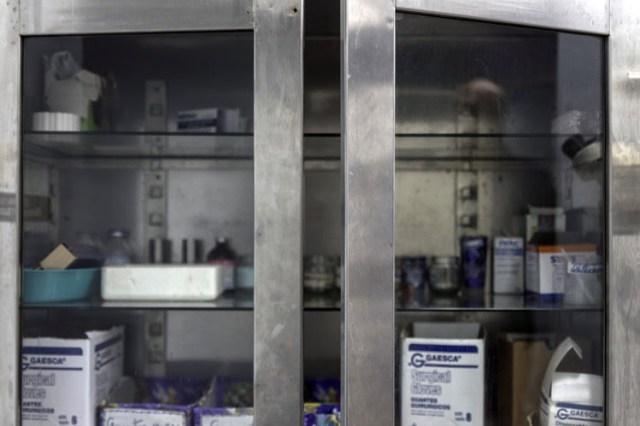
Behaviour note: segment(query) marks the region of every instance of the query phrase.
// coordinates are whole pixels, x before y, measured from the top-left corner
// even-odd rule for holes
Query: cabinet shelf
[[[174,132],[30,132],[23,135],[24,150],[27,155],[57,159],[66,158],[110,158],[114,159],[141,158],[210,158],[233,159],[251,159],[253,155],[253,134],[245,134],[178,133]]]
[[[397,307],[397,312],[418,313],[431,311],[502,312],[554,311],[603,311],[603,304],[566,304],[561,301],[546,301],[530,295],[501,295],[485,294],[469,296],[464,294],[451,296],[441,295],[428,295],[424,301],[414,301],[398,302]]]
[[[91,159],[131,159],[142,158],[175,159],[204,158],[242,160],[251,160],[253,156],[253,134],[246,133],[242,134],[157,132],[28,132],[23,135],[24,152],[29,156],[56,159],[76,158]],[[572,135],[566,134],[532,133],[479,134],[433,133],[405,133],[396,135],[396,160],[401,161],[434,160],[442,161],[453,160],[496,161],[544,161],[560,150],[559,143]],[[341,137],[335,133],[319,134],[304,134],[304,154],[306,160],[339,160],[341,155]],[[587,138],[595,138],[601,135],[583,135]]]
[[[215,300],[199,302],[144,301],[94,301],[60,302],[38,303],[22,304],[22,309],[29,310],[50,309],[77,310],[194,310],[227,311],[252,311],[254,306],[254,292],[250,290],[233,290],[225,292]],[[329,292],[320,297],[305,294],[304,303],[304,311],[328,311],[340,309],[340,292]]]
[[[569,305],[558,302],[543,302],[532,297],[521,295],[481,295],[476,297],[456,296],[441,296],[435,297],[427,296],[426,301],[416,302],[398,302],[396,306],[397,313],[417,314],[433,312],[522,312],[539,311],[572,312],[585,311],[602,312],[604,307],[600,304]],[[100,301],[23,304],[21,309],[32,310],[44,309],[85,310],[203,310],[226,311],[252,311],[254,306],[253,301],[253,290],[236,290],[226,292],[214,301],[200,302],[125,301],[119,302]],[[338,289],[323,293],[304,292],[304,311],[341,311],[341,294]]]

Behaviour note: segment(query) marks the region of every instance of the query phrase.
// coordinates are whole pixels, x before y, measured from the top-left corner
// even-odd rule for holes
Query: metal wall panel
[[[173,31],[202,30],[253,29],[253,19],[252,0],[183,0],[179,1],[167,0],[79,0],[24,0],[20,2],[21,18],[20,23],[21,33],[25,35],[106,33],[130,32]]]
[[[392,425],[394,421],[395,298],[394,283],[394,218],[395,36],[395,8],[392,0],[342,0],[342,126],[343,184],[345,236],[343,258],[343,297],[342,395],[342,420],[344,425]]]
[[[254,112],[255,122],[254,173],[255,233],[254,384],[254,401],[257,426],[283,425],[298,426],[302,423],[302,302],[303,162],[302,128],[303,124],[303,0],[256,0],[254,5],[256,19],[254,52],[255,86]]]
[[[0,72],[0,98],[2,102],[0,109],[0,300],[3,304],[0,313],[0,384],[0,424],[10,426],[19,424],[19,409],[18,398],[20,393],[18,385],[19,361],[19,307],[18,269],[20,264],[18,247],[19,217],[19,178],[19,142],[20,50],[20,41],[18,33],[19,19],[18,0],[8,0],[0,3]]]
[[[637,303],[640,297],[640,193],[637,189],[640,184],[640,129],[637,116],[640,109],[640,81],[628,73],[640,71],[640,46],[637,41],[637,35],[640,28],[640,3],[635,0],[611,0],[611,32],[609,44],[609,136],[611,153],[609,223],[611,253],[609,257],[607,349],[608,366],[607,385],[608,392],[607,405],[608,424],[615,425],[634,424],[640,416],[640,389],[638,385],[640,377],[637,367],[640,363],[640,320]]]
[[[398,10],[483,20],[507,23],[602,34],[607,34],[609,30],[609,0],[479,0],[475,1],[463,0],[397,0],[397,6]]]

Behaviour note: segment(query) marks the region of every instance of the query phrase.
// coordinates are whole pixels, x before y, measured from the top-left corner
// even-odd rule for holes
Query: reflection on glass
[[[23,370],[22,419],[26,422],[92,425],[98,413],[106,425],[117,421],[112,410],[125,404],[136,409],[136,422],[172,422],[164,409],[172,408],[180,418],[192,416],[193,405],[198,402],[203,410],[238,409],[252,405],[253,397],[253,187],[253,32],[247,31],[167,34],[127,34],[84,36],[28,37],[23,40],[22,145],[23,195],[22,237],[23,290],[35,290],[22,300]],[[109,407],[98,407],[96,401],[108,401]],[[98,382],[98,389],[87,387]]]
[[[602,407],[604,247],[604,92],[603,39],[592,36],[407,14],[397,15],[396,81],[396,206],[395,225],[397,313],[400,332],[398,354],[400,379],[397,388],[401,424],[538,424],[540,415],[557,409],[553,394],[543,387],[542,378],[547,368],[579,373],[580,383],[567,383],[585,398],[565,394],[564,402]],[[552,351],[568,350],[567,359],[578,346],[586,357],[548,366]],[[541,407],[538,399],[542,391],[551,405]]]

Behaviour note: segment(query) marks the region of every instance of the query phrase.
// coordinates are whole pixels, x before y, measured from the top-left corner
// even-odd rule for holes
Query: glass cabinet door
[[[254,211],[254,127],[253,34],[250,30],[232,32],[34,37],[24,38],[23,89],[23,286],[22,290],[23,348],[23,373],[22,418],[27,424],[54,416],[82,424],[93,424],[82,409],[83,403],[59,405],[51,398],[38,399],[40,388],[30,378],[49,369],[37,362],[46,350],[59,357],[66,338],[80,346],[93,330],[108,330],[96,335],[96,345],[116,339],[115,347],[84,356],[107,357],[112,361],[96,371],[106,380],[96,389],[78,391],[115,404],[136,403],[176,404],[186,407],[208,393],[212,376],[220,394],[208,406],[252,407],[253,345]],[[78,365],[62,365],[48,394],[61,393],[59,386],[72,386],[72,381],[90,380],[91,369],[67,374],[65,368],[83,368],[78,358]],[[100,413],[106,423],[131,416],[124,407]],[[116,382],[123,371],[131,379],[121,385]],[[117,392],[135,394],[136,398],[120,398]]]
[[[34,33],[22,38],[22,286],[21,313],[22,391],[20,403],[23,423],[98,424],[211,424],[223,421],[263,424],[302,423],[302,293],[301,289],[302,191],[302,6],[265,8],[261,1],[221,3],[202,12],[228,14],[217,18],[169,19],[175,8],[160,14],[167,26],[157,25],[155,11],[147,6],[148,18],[132,19],[142,11],[131,5],[129,18],[116,9],[101,17],[108,21],[122,15],[122,21],[89,30],[97,11],[84,9],[71,35],[63,35],[52,16],[28,26]],[[199,8],[191,4],[190,17]]]
[[[599,26],[600,8],[592,7],[593,21],[534,18],[534,13],[509,14],[510,7],[484,2],[475,9],[464,2],[398,1],[397,10],[380,1],[365,12],[354,4],[345,8],[343,68],[345,231],[345,286],[343,328],[343,420],[356,425],[380,419],[385,424],[418,425],[551,424],[564,420],[604,423],[605,397],[605,311],[607,244],[606,38],[607,25]],[[366,392],[367,380],[372,380],[379,392]],[[540,7],[541,2],[527,2],[526,8]],[[371,368],[377,372],[374,378],[366,377]]]
[[[603,306],[605,237],[604,39],[595,36],[399,13],[396,22],[396,201],[395,240],[398,295],[396,321],[398,332],[398,411],[402,424],[466,422],[472,424],[536,424],[540,415],[562,418],[564,405],[584,406],[584,418],[602,421],[604,324]],[[563,384],[578,393],[555,397],[553,391],[561,382],[560,372],[575,374]],[[572,350],[560,365],[552,365],[551,355],[565,343]],[[547,369],[558,374],[543,382]],[[540,404],[540,394],[549,402]]]

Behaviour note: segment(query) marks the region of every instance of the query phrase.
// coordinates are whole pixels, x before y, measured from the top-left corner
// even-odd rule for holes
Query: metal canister
[[[461,285],[459,273],[459,258],[455,256],[437,256],[430,258],[429,267],[429,287],[432,292],[437,293],[443,293],[450,294],[455,293],[460,290]]]
[[[472,289],[479,289],[484,288],[486,271],[486,261],[488,246],[488,241],[486,236],[462,236],[460,239],[460,244],[462,264],[463,280],[465,287]]]
[[[187,264],[197,264],[203,262],[204,249],[204,245],[202,239],[182,239],[182,263]]]
[[[168,264],[172,262],[172,245],[171,240],[167,239],[159,238],[154,238],[149,240],[149,262],[155,264]]]

